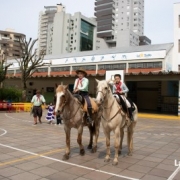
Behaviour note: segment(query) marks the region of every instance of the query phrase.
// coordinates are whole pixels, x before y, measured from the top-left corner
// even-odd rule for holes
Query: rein
[[[69,118],[67,119],[70,120],[74,117],[75,117],[78,111],[81,106],[80,104],[77,109],[73,115]],[[67,101],[65,100],[62,106],[62,113],[64,109],[64,108],[67,103]],[[75,102],[75,99],[74,100]]]
[[[103,115],[101,116],[105,121],[109,122],[115,118],[119,112],[120,112],[121,108],[119,108],[115,115],[109,119],[110,120],[105,119]]]
[[[118,110],[113,117],[111,117],[108,121],[103,115],[101,116],[105,121],[109,122],[115,118],[120,111],[121,113],[121,108],[118,109]],[[107,107],[103,106],[104,109],[108,109],[112,108],[112,105],[113,107],[115,100],[116,102],[115,97],[111,105],[109,106],[111,107]],[[103,94],[103,95],[105,99],[105,96],[102,91],[97,91],[100,92]]]

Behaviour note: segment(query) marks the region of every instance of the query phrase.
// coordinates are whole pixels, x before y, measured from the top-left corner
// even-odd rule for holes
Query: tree
[[[9,64],[5,63],[8,62],[6,60],[6,56],[4,52],[0,55],[0,88],[2,88],[4,80],[6,79],[7,72],[8,68],[12,65],[11,63]]]
[[[36,72],[37,68],[41,67],[48,64],[49,63],[43,63],[44,56],[45,54],[45,50],[41,50],[39,54],[37,54],[37,50],[35,49],[33,49],[35,44],[36,43],[38,39],[32,40],[32,38],[30,38],[28,42],[27,42],[25,38],[20,38],[19,41],[20,41],[20,45],[22,52],[22,54],[20,59],[16,59],[19,65],[21,73],[21,79],[23,91],[27,89],[27,80]]]

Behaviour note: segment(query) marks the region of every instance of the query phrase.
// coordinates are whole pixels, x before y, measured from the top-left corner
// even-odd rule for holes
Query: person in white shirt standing
[[[44,96],[40,94],[41,92],[42,91],[38,90],[36,91],[36,95],[34,95],[31,101],[33,107],[33,111],[32,111],[34,119],[34,125],[37,125],[37,116],[40,124],[43,122],[41,122],[42,112],[42,104],[47,105],[45,104],[46,102]]]
[[[83,96],[87,103],[88,108],[86,109],[88,109],[87,118],[87,124],[92,123],[92,107],[91,102],[90,100],[88,91],[89,81],[86,77],[87,76],[87,72],[85,70],[81,69],[77,70],[76,69],[76,73],[78,77],[75,81],[73,91],[73,93],[79,94],[79,95]]]

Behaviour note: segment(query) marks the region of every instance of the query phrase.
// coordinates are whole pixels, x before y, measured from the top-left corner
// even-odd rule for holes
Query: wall
[[[148,110],[157,111],[158,103],[158,82],[146,82],[142,81],[144,82],[137,82],[137,105],[139,109],[144,110]]]
[[[178,71],[178,65],[180,65],[180,55],[179,50],[180,46],[179,48],[180,32],[180,17],[179,19],[180,13],[180,3],[175,3],[174,6],[174,49],[173,56],[174,56],[173,60],[174,58],[173,63],[173,69],[174,71]]]

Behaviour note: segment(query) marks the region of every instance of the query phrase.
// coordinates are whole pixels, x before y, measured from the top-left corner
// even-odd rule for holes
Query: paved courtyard
[[[71,133],[71,158],[67,161],[62,161],[62,157],[64,153],[65,143],[65,136],[62,124],[61,126],[50,125],[43,119],[43,123],[36,126],[32,126],[33,120],[29,113],[19,112],[21,113],[10,113],[0,112],[0,180],[85,180],[135,180],[139,179],[146,180],[180,180],[180,118],[171,116],[163,116],[143,114],[139,114],[139,121],[136,127],[134,138],[134,151],[133,156],[126,156],[127,150],[126,138],[124,139],[123,146],[123,152],[119,159],[119,163],[116,167],[112,166],[112,161],[114,153],[114,148],[113,133],[111,139],[111,151],[112,155],[111,162],[107,163],[104,162],[105,150],[105,138],[101,128],[98,144],[98,151],[93,154],[87,149],[85,156],[80,156],[78,145],[76,142],[77,131],[73,129]],[[83,144],[87,147],[89,136],[88,129],[85,127],[83,135]]]

